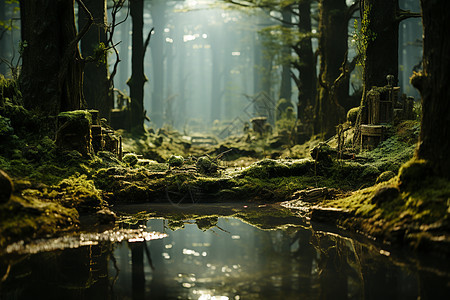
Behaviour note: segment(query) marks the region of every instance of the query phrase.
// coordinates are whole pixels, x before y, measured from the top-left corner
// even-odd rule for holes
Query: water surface
[[[264,207],[239,207],[212,207],[213,213],[193,216],[192,211],[203,211],[204,207],[181,210],[150,206],[146,210],[154,212],[150,219],[145,218],[131,219],[117,227],[115,236],[125,236],[116,233],[136,231],[141,233],[140,237],[130,235],[123,238],[91,238],[97,242],[84,244],[71,247],[63,246],[64,249],[47,248],[36,251],[13,252],[0,257],[0,274],[3,278],[1,284],[0,299],[238,299],[449,299],[449,279],[448,260],[429,257],[415,257],[411,252],[398,252],[367,241],[357,240],[334,233],[315,229],[306,222],[287,213]],[[264,226],[264,220],[273,215],[271,224]],[[142,235],[143,230],[152,234]],[[245,214],[246,209],[253,211]]]

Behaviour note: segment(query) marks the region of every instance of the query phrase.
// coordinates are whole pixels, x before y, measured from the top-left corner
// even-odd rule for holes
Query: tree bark
[[[450,159],[448,158],[450,146],[450,92],[447,85],[450,80],[450,45],[448,35],[450,28],[450,20],[447,15],[450,10],[450,1],[442,0],[421,0],[423,29],[424,30],[423,53],[423,71],[412,78],[412,83],[419,91],[422,97],[422,111],[421,130],[417,152],[416,154],[418,158],[427,160],[431,165],[437,175],[450,178]]]
[[[164,51],[163,47],[165,42],[164,39],[164,30],[166,21],[165,18],[165,12],[167,4],[167,0],[159,1],[152,0],[151,13],[152,20],[155,30],[150,47],[152,59],[153,73],[151,79],[153,82],[153,90],[151,102],[151,111],[150,113],[152,121],[156,127],[162,127],[164,122]]]
[[[144,85],[147,80],[144,73],[144,53],[143,30],[143,0],[130,0],[129,4],[130,6],[130,13],[132,20],[132,74],[127,83],[130,87],[131,109],[131,120],[130,129],[134,130],[139,133],[144,133],[144,108],[143,103],[144,93],[143,91]]]
[[[294,50],[302,62],[296,67],[299,72],[298,93],[298,108],[297,106],[298,118],[302,121],[306,120],[304,112],[306,107],[314,102],[316,91],[316,67],[313,50],[312,49],[312,42],[310,37],[306,37],[301,40],[299,44],[294,47]],[[303,0],[298,3],[299,14],[300,12],[298,28],[301,34],[311,34],[311,0]]]
[[[280,88],[279,99],[286,99],[291,104],[292,89],[291,76],[291,67],[289,58],[291,57],[291,53],[292,49],[290,46],[284,46],[282,51],[283,55],[282,71],[281,78],[281,84]],[[291,11],[289,7],[285,7],[282,11],[282,17],[285,24],[289,24],[292,20],[292,15]],[[285,25],[283,26],[290,27],[289,25]]]
[[[0,58],[2,59],[6,59],[7,57],[7,50],[6,46],[7,42],[7,33],[4,28],[0,27]],[[7,20],[6,15],[6,8],[5,1],[0,1],[0,20],[5,21]],[[0,61],[0,74],[2,74],[6,75],[8,70],[8,66],[4,63]]]
[[[62,111],[75,110],[83,107],[82,84],[82,63],[78,47],[72,43],[77,36],[74,13],[74,0],[44,0],[40,1],[28,0],[20,1],[22,39],[24,46],[22,57],[22,68],[20,82],[25,107],[38,113],[46,115],[56,115]]]
[[[324,133],[326,137],[330,137],[336,133],[335,127],[345,119],[345,111],[338,101],[343,101],[348,98],[349,88],[348,77],[338,84],[334,85],[335,80],[341,75],[343,62],[347,59],[346,54],[348,50],[348,21],[347,12],[348,8],[345,0],[320,0],[320,7],[319,31],[320,79],[321,84],[319,86],[316,105],[316,117],[318,117],[318,131]]]
[[[100,116],[109,120],[111,110],[114,106],[114,100],[109,79],[108,62],[107,55],[102,55],[98,61],[85,64],[83,87],[84,94],[88,108],[99,110]],[[106,44],[106,31],[107,19],[106,0],[83,0],[84,3],[94,17],[94,23],[81,41],[81,51],[84,58],[91,56],[95,56],[95,51],[99,49],[101,43]],[[87,23],[87,16],[84,10],[80,10],[78,18],[79,29]]]
[[[399,22],[398,18],[399,12],[398,0],[363,0],[364,5],[361,8],[363,15],[367,13],[368,25],[367,29],[372,37],[368,39],[367,50],[365,54],[364,70],[365,76],[364,81],[364,85],[367,91],[374,86],[383,86],[387,84],[386,75],[394,75],[396,84],[398,77],[398,41],[399,33],[398,28]]]

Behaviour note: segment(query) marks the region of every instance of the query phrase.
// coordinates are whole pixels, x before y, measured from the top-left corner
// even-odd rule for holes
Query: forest
[[[450,77],[450,1],[439,0],[0,0],[0,299],[48,298],[112,299],[443,299],[450,296],[450,158],[450,93],[447,88]]]

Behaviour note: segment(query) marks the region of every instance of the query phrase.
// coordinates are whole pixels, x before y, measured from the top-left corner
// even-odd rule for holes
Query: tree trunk
[[[208,34],[208,39],[210,39],[211,47],[211,58],[212,62],[211,75],[211,96],[210,119],[212,124],[216,120],[221,120],[222,104],[223,91],[221,90],[223,75],[223,58],[225,54],[224,47],[222,43],[222,39],[218,38],[219,36],[218,32],[216,28],[211,28],[211,30]]]
[[[367,49],[365,54],[364,71],[365,75],[364,82],[365,89],[369,90],[374,86],[383,86],[387,84],[386,75],[394,75],[395,79],[395,85],[398,78],[398,26],[399,22],[397,18],[399,10],[398,0],[364,0],[364,5],[361,9],[363,15],[367,13],[368,23],[367,29],[370,36],[367,41]]]
[[[45,115],[56,115],[62,111],[74,110],[82,108],[82,66],[81,57],[77,45],[72,43],[77,35],[75,24],[73,0],[44,0],[40,1],[30,0],[24,0],[20,2],[22,40],[24,44],[24,49],[22,57],[22,68],[20,82],[25,107]]]
[[[292,51],[291,46],[284,46],[282,51],[283,55],[282,71],[281,78],[281,84],[280,88],[279,99],[286,99],[291,104],[292,88],[291,79],[291,67],[290,63],[291,51]],[[282,11],[282,15],[283,21],[289,24],[292,20],[292,15],[291,11],[288,7],[284,7]],[[283,25],[289,27],[291,25]]]
[[[368,121],[368,111],[366,103],[366,94],[374,86],[384,86],[387,84],[386,75],[394,75],[394,87],[398,80],[398,40],[399,34],[397,17],[399,12],[398,0],[360,0],[362,21],[362,31],[366,38],[362,42],[363,86],[363,93],[361,103],[361,123],[365,125]]]
[[[86,64],[84,70],[84,80],[83,82],[84,94],[88,108],[99,110],[100,116],[109,120],[111,110],[114,106],[114,99],[112,93],[112,88],[109,79],[108,62],[107,55],[103,55],[95,62]],[[81,41],[81,52],[84,57],[96,55],[95,51],[100,49],[100,43],[106,44],[106,35],[107,13],[105,0],[83,0],[84,3],[93,16],[94,23]],[[79,28],[81,28],[87,23],[87,14],[80,8],[78,20]]]
[[[319,87],[316,106],[316,117],[318,117],[318,128],[320,132],[324,133],[327,138],[335,134],[335,127],[345,119],[345,111],[338,101],[343,101],[348,98],[349,88],[347,79],[333,87],[335,81],[341,74],[341,67],[346,58],[346,54],[348,50],[348,27],[347,6],[345,0],[320,0],[319,41],[320,65],[320,79],[321,83]]]
[[[162,127],[164,122],[164,114],[163,110],[164,96],[164,51],[163,47],[165,42],[164,39],[164,29],[166,21],[165,19],[166,1],[158,1],[152,0],[151,14],[153,25],[155,29],[150,48],[152,59],[153,73],[151,79],[153,82],[153,90],[151,102],[151,111],[150,113],[152,121],[156,127]]]
[[[0,58],[2,59],[6,59],[7,57],[7,50],[6,46],[7,42],[7,31],[3,32],[4,28],[0,27]],[[1,21],[5,21],[7,20],[6,15],[6,8],[5,1],[0,1],[0,19]],[[6,75],[8,70],[8,66],[4,63],[0,61],[0,74],[2,74]]]
[[[130,129],[134,130],[139,133],[144,132],[144,112],[143,101],[144,95],[143,91],[144,85],[147,80],[144,73],[144,54],[143,31],[143,0],[130,0],[129,4],[130,6],[130,13],[132,20],[132,74],[127,83],[130,87],[131,109],[131,120]]]
[[[316,68],[314,56],[312,49],[312,42],[310,36],[302,39],[298,45],[294,49],[301,61],[301,62],[297,68],[299,72],[298,95],[298,108],[297,106],[298,117],[302,122],[305,120],[305,116],[304,112],[306,107],[311,104],[312,104],[315,98],[316,90]],[[301,34],[311,34],[311,0],[304,0],[299,2],[298,6],[300,17],[298,27]]]
[[[450,92],[447,85],[450,80],[450,44],[448,41],[448,33],[450,29],[450,20],[448,17],[448,11],[450,11],[450,1],[442,0],[421,0],[423,28],[424,32],[423,51],[423,72],[415,75],[411,80],[413,85],[419,90],[422,97],[422,111],[421,130],[417,152],[417,157],[428,161],[434,169],[435,173],[440,176],[444,176],[450,179],[450,159],[448,158],[450,146]]]

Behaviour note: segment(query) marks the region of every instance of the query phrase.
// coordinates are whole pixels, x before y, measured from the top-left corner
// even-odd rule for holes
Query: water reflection
[[[286,230],[261,230],[233,217],[209,217],[198,220],[179,220],[175,222],[162,219],[152,219],[134,226],[145,225],[147,230],[168,233],[166,238],[144,242],[118,242],[102,241],[98,245],[26,255],[9,255],[0,258],[1,299],[26,299],[30,298],[61,299],[266,299],[441,299],[449,297],[449,283],[448,260],[438,265],[415,258],[413,263],[397,259],[373,245],[362,243],[334,234],[297,227]]]

